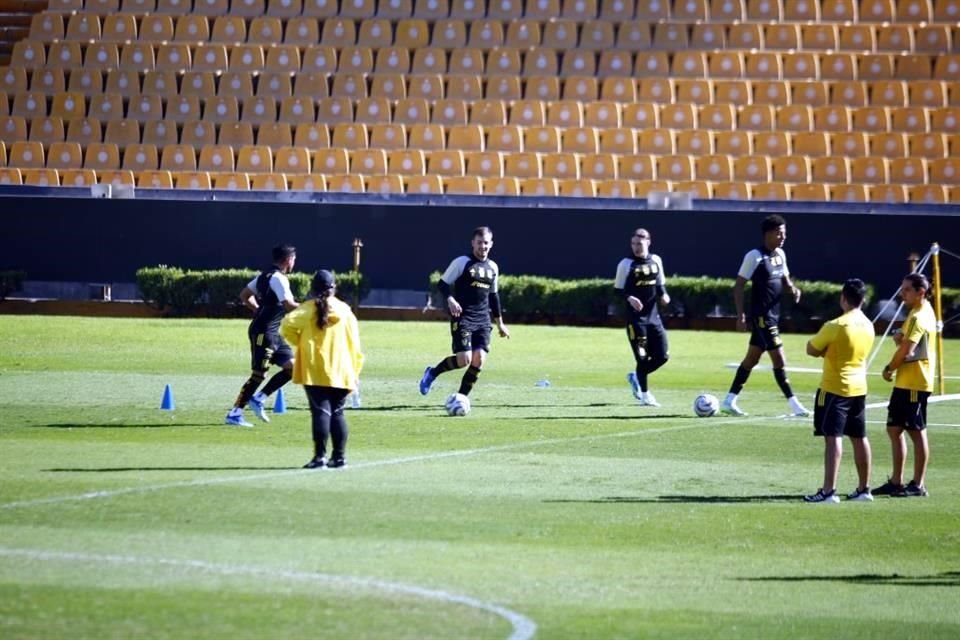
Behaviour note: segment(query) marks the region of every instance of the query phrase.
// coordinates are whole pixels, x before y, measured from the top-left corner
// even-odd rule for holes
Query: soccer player
[[[491,327],[491,314],[496,323],[500,337],[509,338],[510,334],[503,321],[498,290],[499,269],[496,263],[488,258],[493,244],[493,235],[490,227],[482,226],[473,230],[471,245],[471,254],[458,257],[452,261],[440,279],[439,289],[445,300],[451,319],[450,323],[453,355],[446,357],[433,367],[427,366],[419,383],[419,390],[422,395],[428,394],[437,376],[452,370],[468,367],[462,378],[459,390],[460,394],[469,395],[478,378],[490,348]]]
[[[270,395],[290,381],[294,363],[292,350],[279,334],[279,328],[285,313],[298,307],[292,294],[287,276],[293,269],[296,259],[296,248],[290,245],[278,245],[272,249],[273,265],[249,282],[239,295],[240,301],[255,314],[248,329],[251,352],[251,375],[243,385],[235,402],[225,419],[225,424],[246,427],[254,426],[245,420],[243,410],[249,404],[261,421],[270,422],[265,410],[265,402]],[[282,368],[270,379],[261,391],[257,391],[272,363]]]
[[[910,311],[901,329],[892,336],[898,348],[883,370],[883,378],[887,381],[895,380],[888,406],[887,431],[892,447],[893,473],[886,483],[873,492],[877,495],[891,495],[895,497],[926,497],[925,475],[929,456],[929,446],[925,428],[927,417],[927,401],[933,390],[936,355],[933,342],[937,329],[936,315],[926,297],[930,287],[927,277],[916,272],[904,277],[899,294],[904,304]],[[902,485],[907,447],[903,432],[908,434],[914,445],[914,476],[908,484]]]
[[[357,387],[364,359],[361,349],[358,323],[348,304],[335,297],[336,285],[333,274],[325,269],[315,272],[311,288],[311,300],[283,318],[280,331],[296,351],[293,379],[295,383],[304,385],[310,408],[314,449],[314,455],[303,467],[308,469],[341,468],[346,466],[345,453],[348,431],[344,410],[345,399]],[[328,436],[333,441],[330,459],[325,456]]]
[[[770,357],[776,382],[787,399],[792,415],[804,417],[811,415],[795,396],[785,371],[786,362],[779,330],[780,301],[785,285],[797,303],[802,293],[791,280],[785,253],[782,248],[787,236],[785,219],[778,215],[769,215],[761,223],[762,244],[745,255],[734,286],[734,298],[737,316],[737,330],[744,331],[750,325],[751,336],[746,356],[739,366],[729,391],[721,407],[722,412],[729,415],[743,416],[748,415],[738,407],[737,399],[752,370],[758,363],[762,354],[766,351]],[[752,283],[749,316],[744,309],[744,287],[748,281]]]
[[[824,437],[824,478],[822,486],[817,492],[804,498],[809,503],[839,503],[836,489],[839,467],[842,456],[842,439],[844,435],[849,437],[853,446],[858,478],[857,488],[847,496],[848,500],[873,501],[869,485],[871,464],[871,449],[866,433],[865,409],[867,389],[866,361],[875,336],[873,324],[861,310],[867,288],[861,279],[849,279],[844,284],[840,296],[841,316],[824,324],[819,331],[806,345],[806,353],[811,356],[824,358],[821,382],[816,394],[814,413],[814,435]]]
[[[661,258],[649,251],[652,239],[647,229],[640,228],[635,230],[631,239],[632,257],[624,258],[618,265],[615,278],[614,289],[626,300],[628,316],[627,334],[636,364],[635,372],[628,373],[627,378],[635,398],[644,406],[660,406],[648,387],[648,376],[667,362],[669,356],[666,332],[659,314],[657,303],[668,305],[670,298],[665,288],[666,284]]]

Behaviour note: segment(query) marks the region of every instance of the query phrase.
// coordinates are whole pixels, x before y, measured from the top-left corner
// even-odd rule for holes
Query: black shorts
[[[454,354],[464,352],[470,352],[480,350],[490,352],[491,326],[479,327],[462,326],[458,320],[451,321],[452,351]]]
[[[294,355],[291,347],[278,333],[269,332],[265,333],[249,333],[251,348],[251,370],[265,372],[272,364],[282,367],[294,359]]]
[[[662,324],[658,322],[651,323],[633,319],[627,327],[627,335],[635,357],[638,361],[647,359],[654,360],[666,360],[668,356],[668,343],[666,331]]]
[[[779,328],[777,323],[765,318],[751,318],[751,332],[750,345],[759,347],[765,351],[771,351],[776,350],[782,347],[783,343],[779,333]]]
[[[925,429],[927,417],[927,402],[930,392],[905,389],[895,387],[892,392],[888,406],[887,426],[919,431]]]
[[[865,405],[866,396],[843,397],[818,389],[815,397],[814,420],[814,436],[823,436],[861,438],[866,437]]]

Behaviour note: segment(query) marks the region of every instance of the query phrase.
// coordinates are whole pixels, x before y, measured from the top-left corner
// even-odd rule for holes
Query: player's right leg
[[[752,370],[759,361],[763,351],[763,340],[754,321],[750,341],[746,355],[739,366],[727,395],[721,405],[721,412],[727,415],[744,416],[749,415],[738,407],[737,399],[748,379]]]
[[[248,405],[259,387],[262,383],[269,366],[271,351],[257,336],[251,335],[251,375],[242,386],[233,406],[225,418],[224,423],[235,426],[252,427],[253,425],[245,420],[243,413],[244,408]]]
[[[470,361],[471,343],[471,332],[463,330],[460,326],[458,321],[454,320],[450,324],[451,331],[452,355],[445,358],[433,367],[427,365],[419,382],[419,390],[422,395],[427,395],[430,391],[433,383],[439,375],[468,365]]]

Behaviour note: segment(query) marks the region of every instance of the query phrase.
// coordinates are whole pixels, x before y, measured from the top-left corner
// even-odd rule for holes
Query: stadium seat
[[[483,86],[483,77],[479,75],[459,75],[446,77],[445,82],[446,86],[445,93],[447,99],[453,99],[464,100],[470,102],[477,100],[483,99],[484,95]]]
[[[197,167],[199,171],[218,172],[233,172],[235,165],[235,159],[233,149],[230,145],[205,145],[200,150],[199,161]]]
[[[159,153],[156,145],[150,144],[134,144],[127,145],[124,151],[122,169],[134,171],[138,173],[146,171],[156,171],[159,166]]]
[[[596,196],[603,198],[634,198],[634,193],[633,182],[629,180],[617,179],[601,180],[596,182]]]
[[[714,152],[720,154],[724,154],[733,158],[752,154],[752,147],[751,138],[748,132],[742,131],[733,131],[731,132],[716,132],[713,134],[714,142]]]
[[[327,191],[327,186],[326,176],[320,175],[290,175],[288,178],[288,189],[294,191]]]
[[[192,145],[167,145],[162,148],[161,157],[160,168],[164,170],[177,171],[195,171],[197,168],[197,160],[196,151]]]
[[[751,190],[749,184],[742,182],[718,182],[713,184],[713,197],[717,199],[734,200],[750,200]]]
[[[524,140],[523,149],[528,152],[535,152],[544,153],[559,152],[561,149],[561,136],[558,128],[553,126],[544,126],[542,127],[524,127],[520,128]]]
[[[53,142],[49,144],[46,157],[46,165],[48,168],[61,169],[79,169],[83,167],[83,154],[79,143]],[[13,162],[17,166],[23,166],[18,163]],[[10,160],[15,160],[12,156]]]
[[[637,150],[641,153],[647,153],[655,155],[670,155],[676,152],[674,133],[672,129],[661,128],[654,128],[650,129],[640,129],[637,141]]]
[[[15,167],[23,169],[34,168],[40,169],[45,167],[46,163],[45,151],[42,143],[36,141],[16,140],[9,145],[8,156],[8,166]]]
[[[483,53],[480,49],[472,48],[459,48],[450,51],[448,72],[451,74],[472,75],[484,73],[484,58]]]
[[[765,48],[772,51],[782,51],[789,52],[799,49],[801,44],[799,23],[779,23],[775,22],[764,26],[764,36]]]
[[[103,129],[101,123],[96,118],[77,118],[66,121],[66,141],[71,142],[76,142],[84,146],[96,142],[101,142],[103,139]],[[135,142],[139,142],[139,128],[134,125],[137,134],[137,138]]]
[[[263,123],[257,128],[256,139],[256,144],[269,147],[274,150],[281,147],[293,146],[293,137],[290,125],[285,121],[275,123]]]
[[[580,176],[585,179],[596,180],[615,179],[618,177],[617,170],[617,159],[615,155],[603,153],[590,153],[580,156]]]
[[[548,122],[546,106],[541,100],[521,100],[513,103],[510,108],[509,117],[509,124],[524,126],[542,126]],[[471,121],[478,122],[487,125],[501,125],[507,123],[502,113],[502,102],[494,100],[495,106],[500,104],[500,110],[494,110],[493,114],[481,120],[477,119],[474,115],[477,111],[477,104],[471,111]],[[574,115],[570,115],[567,126],[575,126],[576,119]],[[559,125],[556,121],[551,120],[551,124]],[[564,115],[558,115],[559,118],[564,119]]]
[[[249,175],[250,185],[250,190],[281,191],[288,191],[287,176],[282,173],[258,173]]]
[[[631,128],[609,128],[598,130],[599,151],[604,153],[625,154],[633,154],[637,152],[637,131]]]
[[[404,185],[401,177],[393,175],[375,175],[371,176],[365,176],[365,191],[368,193],[403,193]]]
[[[144,123],[143,129],[142,140],[143,144],[153,144],[161,147],[178,143],[178,134],[175,122],[156,121],[152,122]],[[108,122],[108,128],[110,123]]]
[[[698,180],[704,180],[716,182],[721,181],[727,182],[733,179],[733,165],[730,157],[725,155],[704,155],[695,159],[695,175]]]
[[[771,161],[768,156],[753,155],[738,157],[733,160],[733,171],[735,180],[749,182],[769,182],[772,173]]]
[[[342,122],[333,126],[331,145],[336,148],[353,149],[368,148],[368,132],[366,124],[347,122]]]
[[[98,171],[105,170],[116,170],[120,169],[120,150],[116,144],[108,143],[92,143],[86,147],[86,158],[83,167],[87,169],[93,169]]]
[[[558,196],[559,192],[557,180],[550,178],[524,178],[519,181],[520,185],[520,195],[544,197]]]
[[[425,155],[423,151],[417,150],[397,150],[388,153],[388,173],[407,176],[420,176],[424,175],[425,169]]]
[[[487,151],[485,152],[469,152],[465,154],[465,174],[468,176],[476,176],[486,178],[499,178],[503,176],[504,169],[503,154],[493,151]]]
[[[342,73],[344,74],[338,74],[333,77],[333,83],[331,88],[330,95],[334,97],[347,97],[352,99],[356,99],[366,97],[368,93],[365,74]]]
[[[851,181],[866,184],[883,184],[889,182],[889,168],[887,160],[885,158],[873,156],[851,158]]]
[[[454,125],[448,128],[447,139],[447,148],[456,150],[471,151],[480,151],[484,150],[484,143],[483,128],[479,125]]]
[[[179,189],[209,190],[213,188],[213,184],[209,173],[196,171],[174,171],[172,173],[174,188]]]
[[[463,151],[448,149],[450,150],[432,151],[427,154],[426,172],[428,175],[451,176],[463,176],[465,171],[464,156]]]
[[[40,142],[46,145],[55,142],[63,142],[65,137],[65,131],[63,119],[56,116],[34,118],[30,124],[30,140]]]
[[[946,136],[941,133],[918,133],[907,135],[907,141],[908,155],[915,157],[924,157],[930,159],[948,156],[948,150]]]
[[[406,125],[419,124],[425,124],[430,122],[431,117],[430,112],[430,108],[426,100],[422,98],[408,98],[403,100],[399,100],[396,105],[394,111],[394,122]],[[462,102],[461,104],[463,115],[462,122],[466,123],[466,109]]]
[[[511,177],[492,177],[483,179],[483,192],[487,195],[520,195],[519,181],[515,178]]]
[[[906,185],[918,185],[927,183],[927,160],[923,158],[915,158],[897,157],[889,159],[889,178],[891,182]]]
[[[338,3],[334,0],[304,0],[302,12],[304,16],[320,18],[326,18],[336,16],[338,11]]]
[[[329,97],[327,98],[321,98],[317,103],[317,121],[325,123],[329,126],[341,123],[351,123],[354,121],[353,110],[353,103],[349,98],[341,97]]]
[[[239,149],[236,162],[236,171],[240,172],[255,173],[269,173],[273,171],[273,155],[270,147],[257,145],[245,145]]]
[[[97,184],[97,179],[96,172],[92,169],[65,169],[59,171],[60,177],[60,182],[61,186],[84,187],[88,187]]]
[[[766,51],[762,51],[754,52],[752,51],[744,55],[744,73],[745,77],[755,80],[779,80],[783,79],[783,67],[781,59],[777,54]]]
[[[638,17],[637,21],[622,22],[618,25],[617,32],[617,37],[615,45],[616,49],[627,51],[640,51],[649,49],[652,45],[652,40],[650,23]],[[663,0],[656,2],[664,7],[668,4]]]
[[[273,97],[250,96],[243,100],[241,115],[241,121],[250,122],[254,124],[269,123],[277,122],[277,106],[276,101]]]
[[[960,185],[960,158],[954,156],[949,157],[932,159],[928,163],[929,183],[931,184]],[[14,164],[11,159],[10,165]]]
[[[598,149],[598,139],[597,130],[591,127],[570,127],[561,130],[561,147],[564,152],[583,153],[597,153]]]
[[[466,23],[461,19],[452,18],[448,20],[444,19],[438,20],[434,25],[432,32],[432,38],[430,42],[431,47],[437,50],[451,50],[467,46],[467,30]]]
[[[851,158],[863,157],[869,155],[866,134],[855,132],[838,132],[830,134],[830,143],[831,153],[837,155],[841,154],[846,157]]]
[[[675,145],[676,153],[697,156],[713,153],[713,132],[705,129],[696,129],[677,131],[675,137]]]
[[[438,150],[446,147],[444,126],[433,124],[414,124],[409,126],[409,138],[407,144],[410,149],[433,150]],[[396,126],[404,126],[402,125],[393,125]]]
[[[451,126],[459,124],[466,124],[468,120],[467,113],[467,103],[462,100],[453,99],[437,100],[433,107],[431,121],[436,124],[441,124],[445,126]],[[417,100],[413,104],[407,103],[404,104],[407,110],[405,121],[406,125],[420,120],[414,120],[411,116],[421,117],[420,102],[426,102]],[[410,107],[414,107],[415,111],[411,114]],[[429,112],[426,108],[422,110]]]
[[[831,105],[827,106],[819,107],[814,108],[814,130],[830,132],[845,132],[850,131],[851,125],[851,116],[850,109],[842,106],[836,106]]]
[[[472,176],[452,176],[443,178],[444,192],[450,194],[482,194],[482,182],[480,177]]]
[[[907,200],[911,203],[942,204],[948,202],[947,190],[945,186],[941,185],[934,185],[912,185],[907,187]]]
[[[60,186],[59,175],[57,169],[29,168],[22,169],[23,184],[34,186]]]
[[[349,155],[347,150],[334,148],[319,148],[314,151],[312,162],[312,170],[314,173],[335,174],[345,174],[349,173]]]
[[[195,0],[193,10],[197,14],[209,16],[222,16],[228,13],[229,9],[229,0]]]
[[[387,150],[402,149],[407,147],[407,138],[405,126],[401,124],[389,124],[383,123],[369,126],[369,134],[370,146],[374,148]]]
[[[405,193],[433,194],[443,194],[443,183],[440,176],[403,176]]]
[[[627,179],[637,181],[652,180],[654,176],[654,161],[652,155],[642,154],[627,154],[618,156],[618,166],[617,175],[622,179]]]
[[[373,76],[370,89],[370,96],[376,98],[385,98],[392,101],[402,99],[406,97],[406,81],[404,75],[400,74],[386,73]]]
[[[881,202],[893,204],[907,203],[906,192],[903,185],[895,185],[883,184],[881,185],[872,185],[867,187],[869,200],[873,202]]]
[[[389,100],[382,98],[362,98],[357,100],[354,121],[368,124],[389,123],[392,119],[392,111]]]
[[[541,175],[541,161],[540,156],[536,153],[527,152],[507,154],[504,158],[504,166],[503,171],[505,176],[517,178],[539,178]]]
[[[217,144],[217,134],[215,125],[211,122],[203,120],[197,119],[196,120],[183,123],[180,141],[183,145],[191,145],[199,149],[205,145],[213,145]],[[230,142],[229,135],[224,136],[224,145]],[[175,134],[176,130],[172,123],[171,124],[174,134],[173,141],[176,142]]]
[[[350,166],[351,172],[364,175],[385,175],[387,172],[387,156],[385,151],[381,149],[357,149],[349,153]]]
[[[566,197],[597,197],[597,188],[596,181],[585,178],[579,179],[557,179],[558,195]]]
[[[322,148],[328,148],[330,145],[330,134],[326,124],[308,123],[301,123],[295,126],[293,144],[298,147],[303,147],[311,151]]]
[[[542,177],[562,179],[571,178],[579,178],[579,165],[576,154],[568,153],[549,153],[543,155],[541,173]]]
[[[517,76],[498,75],[489,78],[487,82],[486,91],[485,95],[487,99],[506,101],[518,100],[522,99],[521,79]]]

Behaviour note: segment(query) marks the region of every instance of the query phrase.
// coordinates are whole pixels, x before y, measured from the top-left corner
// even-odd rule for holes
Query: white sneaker
[[[720,410],[723,414],[742,417],[749,415],[737,406],[736,400],[727,400],[725,399],[721,405]]]
[[[809,417],[812,413],[802,405],[796,397],[793,397],[788,400],[790,407],[791,413],[791,417]]]
[[[835,504],[840,502],[839,496],[837,496],[835,490],[825,494],[821,487],[815,494],[804,496],[803,500],[808,503],[821,504]]]
[[[869,487],[862,491],[856,488],[854,491],[847,495],[847,501],[872,501],[874,500],[873,496]]]
[[[224,423],[228,425],[249,428],[254,425],[246,421],[242,413],[243,412],[238,413],[230,412],[225,418]]]
[[[639,399],[639,404],[642,406],[646,406],[661,407],[660,403],[656,400],[652,393],[648,392],[641,392],[641,396]]]

